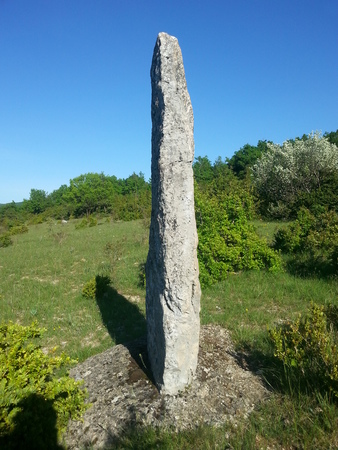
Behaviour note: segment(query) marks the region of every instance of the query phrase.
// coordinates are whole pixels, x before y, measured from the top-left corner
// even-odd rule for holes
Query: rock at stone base
[[[236,423],[244,416],[245,417],[263,400],[269,395],[260,378],[249,370],[244,370],[237,362],[242,359],[235,351],[228,331],[216,325],[201,326],[198,365],[191,387],[178,395],[159,395],[158,390],[147,376],[144,363],[147,367],[146,339],[138,339],[126,347],[120,344],[79,364],[70,371],[70,375],[77,380],[83,379],[89,394],[89,401],[93,406],[84,413],[83,422],[70,421],[64,440],[68,450],[75,450],[87,448],[106,449],[122,440],[126,432],[148,426],[161,427],[179,432],[188,429],[193,429],[202,425],[219,426],[229,421]]]

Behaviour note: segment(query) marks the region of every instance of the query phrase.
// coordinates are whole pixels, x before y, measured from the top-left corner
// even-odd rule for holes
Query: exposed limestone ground
[[[83,379],[89,394],[89,401],[93,405],[84,415],[84,422],[70,422],[64,441],[70,449],[82,449],[88,447],[96,449],[106,449],[130,427],[143,426],[166,427],[177,431],[193,428],[201,424],[217,426],[230,420],[235,421],[240,417],[248,415],[259,402],[267,396],[268,392],[258,376],[240,366],[228,332],[219,326],[210,325],[201,327],[200,345],[197,371],[192,383],[188,388],[174,396],[164,395],[160,396],[145,367],[148,363],[145,339],[139,339],[127,346],[118,345],[105,352],[90,358],[71,370],[71,376],[78,380]]]

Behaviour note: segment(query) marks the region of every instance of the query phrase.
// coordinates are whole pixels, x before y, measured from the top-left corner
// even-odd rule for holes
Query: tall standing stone
[[[152,127],[152,162],[151,166],[152,186],[152,211],[149,242],[149,251],[146,266],[146,301],[148,354],[154,379],[160,391],[169,394],[174,394],[183,389],[190,383],[196,370],[199,344],[199,335],[200,290],[197,254],[197,235],[194,206],[194,189],[192,164],[194,157],[193,112],[186,82],[182,56],[177,39],[165,33],[159,33],[154,50],[151,71],[152,99],[151,105]]]

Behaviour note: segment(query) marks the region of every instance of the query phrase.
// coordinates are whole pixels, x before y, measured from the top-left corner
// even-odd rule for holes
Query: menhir
[[[164,33],[159,33],[154,50],[151,71],[152,99],[151,105],[152,127],[152,163],[151,167],[152,191],[152,210],[149,243],[149,251],[146,266],[146,300],[148,356],[155,381],[161,392],[172,395],[183,389],[190,384],[196,371],[199,343],[200,322],[199,317],[201,296],[197,255],[197,235],[194,206],[194,189],[192,163],[194,158],[193,113],[189,94],[187,88],[181,51],[176,38]]]

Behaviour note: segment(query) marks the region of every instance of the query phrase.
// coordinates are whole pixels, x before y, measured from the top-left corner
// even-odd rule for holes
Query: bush
[[[36,225],[41,224],[45,222],[46,218],[43,213],[42,214],[38,214],[34,215],[31,216],[28,223],[31,225]]]
[[[297,252],[303,249],[304,245],[304,240],[308,234],[313,224],[315,218],[307,209],[303,208],[298,212],[297,220],[293,222],[286,227],[280,228],[276,231],[274,238],[274,248],[281,251],[286,253]]]
[[[294,217],[300,206],[306,206],[312,209],[318,205],[336,208],[337,202],[333,202],[337,198],[338,176],[338,148],[327,139],[317,132],[295,141],[286,141],[282,145],[267,143],[268,150],[264,152],[251,169],[253,182],[260,200],[260,208],[263,215],[278,218]]]
[[[98,221],[95,217],[91,216],[89,216],[88,221],[89,227],[93,227],[97,225]]]
[[[200,280],[203,287],[225,279],[229,273],[247,269],[266,269],[270,271],[277,271],[282,270],[282,262],[279,254],[268,246],[266,241],[259,238],[254,229],[248,222],[247,215],[242,199],[235,195],[226,195],[217,198],[208,196],[197,189],[195,193],[196,218],[199,242],[198,249],[198,255],[200,274]]]
[[[290,264],[296,267],[302,265],[302,270],[327,276],[338,274],[338,214],[334,211],[327,211],[317,216],[317,217],[305,209],[301,209],[298,214],[296,221],[292,223],[285,228],[277,230],[274,239],[274,248],[282,251],[294,255],[294,260]]]
[[[11,228],[10,229],[9,234],[12,235],[22,234],[28,232],[28,227],[25,225],[21,225],[19,226],[15,226]]]
[[[98,220],[94,217],[92,216],[87,217],[89,218],[84,218],[79,222],[75,225],[75,229],[80,229],[88,227],[86,226],[92,227],[96,226],[98,224]]]
[[[319,391],[324,391],[328,392],[329,396],[338,398],[338,355],[337,348],[338,340],[336,331],[337,327],[338,307],[331,305],[324,307],[313,304],[310,309],[310,314],[305,317],[300,316],[295,322],[286,324],[276,329],[268,331],[275,348],[275,355],[279,360],[283,362],[289,381],[295,381],[294,386],[304,386],[307,390],[312,392]]]
[[[88,223],[87,219],[85,218],[82,219],[82,220],[75,225],[75,229],[82,229],[87,227]]]
[[[46,448],[52,448],[52,443],[45,442],[50,438],[41,423],[51,428],[55,427],[59,434],[64,430],[70,418],[78,420],[87,407],[84,402],[87,393],[80,388],[81,384],[68,376],[55,377],[55,371],[76,362],[63,354],[57,356],[44,353],[34,340],[40,337],[44,330],[37,327],[36,323],[26,327],[17,324],[9,323],[0,325],[0,442],[7,448],[13,447],[17,448],[13,442],[15,436],[22,439],[33,427],[34,433],[34,446],[30,447],[26,441],[27,448],[43,448],[43,442]],[[45,416],[47,404],[49,413]],[[56,422],[47,424],[48,420]],[[22,430],[16,429],[20,425]]]
[[[107,290],[107,288],[111,282],[110,277],[106,276],[96,275],[97,276],[93,278],[87,282],[84,286],[82,290],[82,294],[84,297],[94,299],[102,297]]]
[[[8,233],[1,235],[0,237],[0,248],[3,247],[7,247],[13,244],[13,242]]]

